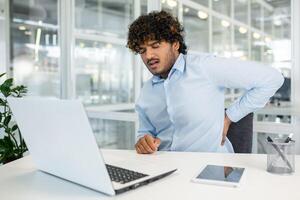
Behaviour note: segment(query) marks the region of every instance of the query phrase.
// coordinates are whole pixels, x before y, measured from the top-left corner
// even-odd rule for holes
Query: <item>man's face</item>
[[[177,42],[171,43],[163,41],[158,42],[160,41],[151,40],[144,43],[144,44],[140,46],[140,50],[139,53],[144,63],[147,67],[150,72],[154,75],[158,75],[162,77],[163,78],[167,78],[169,72],[176,60],[179,55],[178,48],[179,50],[179,43]]]

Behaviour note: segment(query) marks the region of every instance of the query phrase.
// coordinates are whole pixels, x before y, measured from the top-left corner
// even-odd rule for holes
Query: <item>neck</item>
[[[174,59],[173,63],[172,63],[170,68],[169,69],[166,73],[160,74],[160,78],[165,79],[169,76],[168,75],[173,67],[175,63],[179,56],[179,52],[177,52],[174,57]]]

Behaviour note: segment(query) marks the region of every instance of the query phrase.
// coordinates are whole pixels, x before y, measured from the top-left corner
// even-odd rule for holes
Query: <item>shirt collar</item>
[[[168,78],[174,73],[174,71],[178,70],[179,72],[183,73],[185,69],[185,62],[184,55],[181,53],[180,53],[173,66],[169,73]],[[164,81],[166,79],[161,78],[160,76],[154,75],[152,78],[152,83],[153,85]]]
[[[171,71],[174,70],[172,71],[176,70],[180,71],[182,73],[184,72],[185,66],[185,62],[184,55],[181,53],[180,53],[177,59],[176,60],[176,61],[173,66],[171,70]]]

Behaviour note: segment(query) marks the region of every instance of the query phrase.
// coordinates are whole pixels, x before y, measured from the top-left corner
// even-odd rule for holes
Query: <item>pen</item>
[[[273,143],[273,141],[269,135],[267,138],[267,141],[271,143],[271,144],[277,152],[278,152],[280,156],[286,163],[290,169],[291,170],[293,171],[293,168],[290,163],[286,157],[282,152],[277,145]]]
[[[287,143],[293,140],[291,139],[293,135],[293,133],[289,134],[289,135],[285,140],[284,142]]]

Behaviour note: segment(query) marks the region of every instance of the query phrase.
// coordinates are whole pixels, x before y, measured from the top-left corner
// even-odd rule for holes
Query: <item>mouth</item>
[[[156,69],[154,68],[158,67],[159,63],[159,60],[151,60],[147,63],[148,65],[151,69]]]

